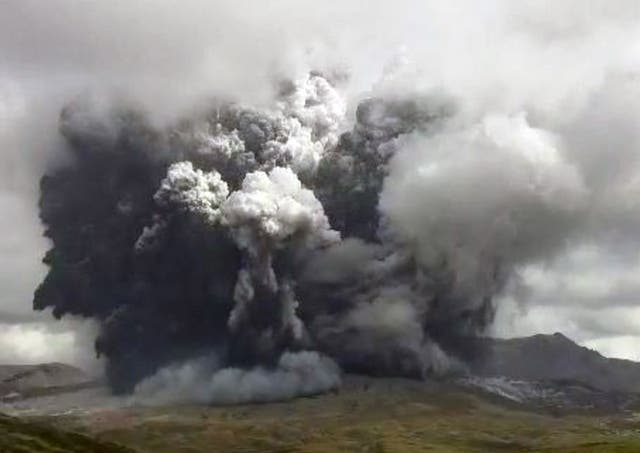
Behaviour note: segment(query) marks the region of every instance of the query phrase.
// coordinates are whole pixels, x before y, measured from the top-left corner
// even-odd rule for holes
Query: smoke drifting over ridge
[[[490,7],[463,5],[459,9],[432,2],[402,2],[392,8],[381,4],[387,16],[367,12],[357,19],[358,27],[340,27],[335,37],[337,59],[326,51],[327,24],[349,23],[362,8],[350,1],[344,7],[312,7],[306,15],[286,1],[275,7],[292,23],[289,34],[263,40],[275,69],[237,31],[223,27],[228,39],[212,46],[214,70],[189,72],[175,63],[181,52],[167,49],[167,63],[153,45],[145,70],[130,77],[126,65],[133,61],[128,51],[107,65],[92,60],[92,47],[69,65],[87,64],[93,72],[83,75],[99,86],[102,72],[119,81],[120,98],[81,98],[66,104],[60,116],[60,129],[72,156],[70,164],[49,173],[41,182],[41,216],[53,247],[45,259],[50,271],[34,297],[36,309],[51,308],[57,317],[71,314],[95,318],[100,324],[97,351],[108,359],[107,374],[115,390],[134,389],[154,400],[172,399],[164,391],[180,379],[199,384],[200,393],[187,399],[224,401],[224,376],[246,376],[249,388],[253,382],[293,382],[287,390],[268,394],[288,396],[324,391],[339,383],[332,359],[344,369],[377,374],[422,377],[465,367],[445,350],[448,337],[481,333],[492,323],[497,298],[518,281],[522,268],[552,261],[575,243],[636,243],[637,207],[627,201],[637,174],[634,140],[604,141],[588,138],[604,117],[620,126],[620,135],[634,133],[623,125],[637,112],[637,101],[621,101],[616,93],[637,86],[632,45],[633,4],[620,2],[617,7],[594,4],[594,11],[586,15],[578,3],[568,2],[559,22],[536,7],[493,2]],[[279,24],[268,23],[264,11],[243,13],[230,3],[220,2],[216,21],[245,25],[244,34],[263,38]],[[175,22],[193,19],[194,36],[183,35],[167,13],[171,8],[159,8],[158,27],[168,24],[168,35],[199,43],[205,26],[191,14],[192,5],[178,12]],[[371,40],[375,55],[357,51],[364,38],[382,22],[388,37]],[[150,42],[154,29],[124,27],[134,41]],[[190,88],[171,92],[171,84],[149,75],[155,70]],[[239,392],[247,399],[269,399],[267,390]],[[116,23],[129,21],[123,12],[106,11],[106,16]],[[81,23],[88,11],[62,11]],[[199,46],[177,63],[202,57]],[[107,40],[97,47],[110,56],[115,53]],[[605,165],[622,155],[629,166]],[[158,103],[146,92],[157,90],[164,94]],[[393,56],[398,43],[406,48]],[[19,56],[8,51],[7,62]]]

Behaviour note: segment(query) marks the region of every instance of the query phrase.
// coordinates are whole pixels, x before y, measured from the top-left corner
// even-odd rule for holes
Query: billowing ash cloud
[[[146,378],[143,388],[163,382],[171,373],[148,378],[166,365],[216,351],[220,368],[211,385],[231,373],[240,373],[249,381],[278,382],[291,374],[291,362],[305,359],[304,373],[321,373],[334,360],[345,368],[392,375],[422,376],[449,371],[452,362],[429,334],[439,326],[460,324],[460,334],[480,331],[489,319],[490,289],[481,304],[468,303],[460,310],[437,308],[442,314],[432,316],[438,297],[462,298],[453,287],[427,288],[424,276],[430,269],[410,247],[390,234],[395,217],[377,207],[383,185],[394,177],[393,160],[409,138],[436,134],[454,111],[452,99],[440,96],[365,99],[357,108],[355,124],[349,129],[346,105],[335,83],[317,72],[296,81],[283,83],[271,107],[256,108],[228,102],[214,102],[209,109],[162,128],[151,125],[142,112],[116,106],[100,107],[84,101],[69,104],[61,113],[61,131],[72,149],[74,163],[42,178],[41,217],[54,244],[44,260],[51,269],[36,293],[34,305],[38,310],[51,306],[56,317],[69,314],[98,318],[102,330],[96,342],[97,352],[107,358],[107,374],[115,390],[124,392]],[[304,380],[283,394],[308,393],[333,387],[338,381],[333,377],[316,384]],[[481,319],[472,329],[464,325],[469,315]],[[267,398],[248,392],[250,399]]]
[[[101,111],[85,101],[69,104],[61,113],[61,131],[73,151],[74,163],[42,178],[41,217],[54,246],[44,259],[51,269],[34,297],[36,309],[51,307],[56,316],[71,314],[97,318],[102,328],[95,347],[107,359],[107,374],[115,391],[134,390],[141,397],[156,402],[180,399],[229,403],[247,400],[265,401],[328,390],[339,384],[338,369],[382,375],[421,377],[464,371],[465,363],[449,350],[463,338],[484,333],[494,319],[496,299],[523,267],[557,256],[569,243],[598,231],[598,186],[594,186],[554,133],[531,126],[525,114],[476,116],[458,113],[456,98],[437,92],[426,95],[383,95],[362,99],[349,119],[339,84],[314,71],[296,82],[282,82],[270,108],[214,100],[210,108],[163,127],[153,126],[142,112],[116,105]]]
[[[341,371],[421,378],[465,370],[465,362],[449,347],[490,328],[502,301],[538,293],[549,299],[564,288],[562,269],[549,278],[534,278],[561,264],[567,252],[596,242],[612,254],[638,242],[638,190],[637,63],[631,44],[637,35],[635,2],[594,2],[588,14],[579,2],[566,0],[551,17],[544,2],[462,2],[460,7],[437,1],[375,2],[377,9],[350,0],[333,5],[285,0],[265,10],[235,2],[185,2],[184,6],[89,7],[61,2],[52,21],[31,4],[7,7],[0,33],[9,44],[0,57],[17,81],[42,71],[53,74],[42,84],[60,86],[53,103],[72,91],[59,116],[59,135],[54,147],[68,150],[68,160],[45,172],[40,183],[40,217],[52,246],[43,259],[49,270],[35,293],[34,307],[55,315],[89,317],[99,326],[95,349],[105,359],[107,377],[115,392],[131,392],[148,402],[188,401],[228,403],[273,400],[326,391],[339,385]],[[113,40],[102,40],[96,30],[121,30]],[[77,87],[88,88],[89,95],[78,95]]]
[[[586,202],[587,191],[576,168],[562,156],[549,136],[543,131],[530,127],[523,115],[515,117],[487,117],[480,123],[458,130],[441,132],[433,137],[410,138],[390,165],[391,171],[381,196],[380,210],[387,218],[387,231],[396,241],[407,244],[413,251],[418,266],[424,273],[424,284],[427,299],[438,300],[438,307],[431,307],[432,316],[438,316],[441,310],[446,317],[453,311],[474,313],[478,308],[490,303],[491,299],[502,287],[517,265],[547,256],[562,247],[576,225]]]
[[[296,278],[308,255],[340,241],[340,233],[332,229],[323,206],[311,189],[307,188],[326,150],[336,146],[338,125],[344,119],[345,105],[331,84],[320,75],[311,75],[300,81],[285,85],[273,109],[258,109],[230,103],[213,104],[209,111],[166,128],[153,128],[139,112],[118,107],[100,112],[91,104],[82,102],[68,105],[61,114],[61,131],[73,149],[74,164],[42,178],[41,217],[54,244],[45,259],[51,270],[35,294],[35,308],[52,307],[55,316],[71,314],[97,318],[102,326],[96,350],[108,359],[107,374],[116,390],[126,390],[163,365],[214,348],[223,350],[221,362],[246,367],[257,365],[282,369],[283,351],[316,348],[297,312]]]

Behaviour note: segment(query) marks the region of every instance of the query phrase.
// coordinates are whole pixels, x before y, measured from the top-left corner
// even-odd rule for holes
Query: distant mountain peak
[[[605,391],[640,392],[640,364],[632,361],[608,358],[593,350],[579,345],[562,333],[558,332],[552,334],[538,334],[527,337],[504,339],[486,337],[475,339],[453,342],[449,352],[462,358],[464,362],[469,364],[469,371],[472,375],[531,380],[562,380],[575,381]]]

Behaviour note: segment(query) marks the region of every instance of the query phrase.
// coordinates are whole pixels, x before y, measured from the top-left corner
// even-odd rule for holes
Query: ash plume
[[[325,375],[327,367],[373,374],[421,378],[463,371],[465,362],[446,352],[450,340],[484,333],[494,317],[495,299],[521,266],[554,255],[580,230],[580,220],[588,217],[588,190],[576,165],[560,152],[551,133],[530,126],[525,116],[488,116],[473,122],[456,114],[455,99],[439,94],[415,97],[372,97],[360,102],[351,126],[339,88],[317,72],[284,85],[269,109],[222,103],[164,129],[150,125],[143,113],[120,107],[96,117],[90,105],[71,104],[61,113],[61,131],[73,149],[74,163],[42,179],[41,218],[54,245],[44,259],[51,269],[35,295],[35,308],[52,307],[55,316],[79,315],[98,319],[101,329],[95,349],[107,359],[107,375],[116,392],[136,390],[163,400],[162,386],[174,377],[193,381],[184,387],[210,388],[194,398],[229,402],[243,399],[239,396],[220,397],[219,384],[234,376],[244,382],[265,382],[275,385],[273,396],[265,396],[266,390],[242,391],[248,400],[266,400],[335,387],[338,377],[315,384],[297,381],[286,364],[306,356],[304,373]],[[281,380],[292,380],[294,390],[278,391]],[[215,351],[215,368],[206,359]]]
[[[55,317],[90,317],[99,327],[94,349],[104,360],[111,389],[155,403],[181,401],[229,403],[276,400],[331,390],[339,385],[341,371],[421,378],[465,371],[465,361],[449,347],[490,329],[503,295],[526,278],[528,267],[548,265],[572,247],[592,242],[636,244],[640,208],[628,199],[638,188],[636,127],[616,120],[625,116],[628,87],[638,85],[603,43],[625,44],[632,33],[625,16],[598,2],[605,26],[595,26],[591,16],[564,14],[565,21],[551,20],[533,5],[517,6],[497,0],[492,15],[470,2],[459,10],[437,2],[403,2],[385,7],[382,16],[350,1],[334,9],[316,6],[304,12],[287,0],[265,18],[265,10],[247,11],[232,2],[213,2],[215,21],[196,19],[186,35],[174,22],[193,18],[193,4],[176,13],[162,5],[150,30],[123,28],[121,53],[100,42],[114,60],[94,61],[91,45],[53,27],[49,39],[60,33],[62,45],[82,42],[76,66],[90,65],[97,86],[105,79],[126,87],[105,98],[79,95],[66,103],[59,116],[59,131],[69,160],[47,171],[40,181],[40,218],[52,246],[43,259],[49,270],[34,295],[35,310],[51,310]],[[63,8],[82,32],[101,21],[81,5]],[[356,30],[340,26],[332,45],[313,47],[316,38],[332,38],[336,17],[348,14],[360,22]],[[104,9],[107,22],[124,25],[129,18]],[[129,67],[147,47],[152,51],[129,78]],[[164,50],[157,29],[165,30],[177,45]],[[38,55],[44,38],[39,35],[24,53]],[[595,47],[592,64],[578,64],[589,46]],[[408,42],[410,50],[395,56],[395,39]],[[416,25],[400,11],[404,8],[430,26]],[[365,56],[363,42],[384,50]],[[5,60],[20,63],[20,52],[11,52]],[[439,39],[423,39],[424,28]],[[615,131],[613,143],[602,128]],[[30,14],[16,7],[16,18]],[[221,35],[208,35],[218,25]]]
[[[426,331],[429,302],[417,288],[417,258],[389,239],[380,218],[394,219],[378,209],[378,201],[402,137],[433,132],[452,114],[452,100],[438,96],[419,98],[367,99],[358,106],[355,123],[349,131],[345,103],[337,87],[319,73],[312,73],[299,81],[284,83],[271,108],[262,109],[227,103],[215,104],[205,113],[182,119],[174,127],[154,128],[142,113],[121,107],[98,113],[92,105],[80,102],[68,105],[62,112],[60,129],[74,152],[74,164],[42,178],[41,217],[54,246],[44,259],[51,269],[35,295],[35,308],[52,307],[55,316],[79,315],[98,319],[102,328],[96,342],[97,352],[107,358],[107,374],[115,391],[126,391],[167,365],[218,350],[220,368],[263,369],[266,374],[282,371],[284,358],[309,351],[328,355],[346,368],[395,375],[424,376],[432,371],[447,372],[447,358]],[[331,358],[320,356],[309,364],[332,362]],[[334,276],[322,275],[340,268]]]

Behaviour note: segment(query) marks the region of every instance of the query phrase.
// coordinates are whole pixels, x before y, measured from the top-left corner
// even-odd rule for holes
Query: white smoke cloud
[[[204,172],[199,169],[194,169],[191,162],[186,161],[172,164],[167,171],[167,176],[161,183],[160,187],[154,197],[154,201],[162,208],[175,208],[201,216],[211,223],[219,222],[221,215],[219,208],[227,197],[229,192],[227,184],[222,179],[218,172]]]
[[[303,333],[302,324],[296,315],[297,304],[291,284],[287,281],[279,282],[272,266],[273,254],[277,248],[285,247],[286,243],[296,240],[310,250],[337,242],[340,237],[339,233],[331,229],[322,205],[311,190],[304,187],[294,172],[290,168],[276,167],[267,174],[261,171],[248,173],[242,183],[241,189],[232,193],[221,207],[225,225],[230,227],[235,241],[247,253],[248,269],[240,269],[234,294],[236,304],[229,318],[229,326],[236,331],[243,329],[242,322],[248,318],[254,302],[256,285],[270,293],[271,296],[281,300],[283,309],[281,330],[291,329],[295,339],[302,339]],[[275,337],[282,336],[282,332],[271,332],[270,335]],[[261,338],[260,343],[268,343],[266,338]]]
[[[580,175],[555,146],[551,137],[543,131],[531,127],[523,115],[513,117],[487,117],[479,125],[438,133],[434,137],[410,137],[392,160],[380,201],[381,212],[387,216],[390,233],[413,250],[419,264],[430,278],[451,278],[453,300],[460,299],[468,306],[478,306],[488,297],[494,295],[511,275],[516,265],[530,262],[562,249],[569,236],[582,217],[587,194]]]
[[[159,405],[180,402],[226,404],[235,404],[255,402],[271,402],[285,400],[298,396],[308,396],[329,391],[340,386],[340,371],[337,365],[329,358],[313,351],[294,352],[283,353],[276,367],[272,369],[258,368],[249,369],[229,368],[220,369],[215,357],[205,357],[162,369],[136,386],[133,398],[138,404]]]
[[[234,236],[240,247],[247,248],[255,247],[256,238],[265,237],[277,244],[290,238],[297,233],[302,233],[302,237],[311,247],[336,242],[340,235],[331,229],[322,205],[311,190],[304,188],[295,173],[288,168],[276,167],[268,173],[256,172],[247,174],[242,184],[242,189],[231,194],[222,207],[225,223],[234,230]]]
[[[326,148],[337,145],[338,139],[338,134],[343,123],[346,110],[346,106],[344,100],[330,83],[323,77],[312,75],[295,81],[291,94],[279,103],[279,110],[283,116],[280,120],[288,134],[286,142],[282,143],[275,142],[270,146],[274,149],[266,151],[278,155],[286,155],[291,156],[291,167],[297,172],[314,171],[323,155]]]
[[[222,179],[218,172],[204,172],[199,169],[194,169],[192,163],[188,161],[171,164],[167,171],[167,175],[161,182],[160,186],[154,196],[154,201],[159,208],[168,211],[174,210],[178,212],[187,213],[194,216],[204,223],[212,227],[216,226],[221,220],[220,206],[225,200],[229,192],[227,184]],[[135,245],[136,251],[144,251],[155,247],[160,240],[167,225],[167,219],[158,214],[152,226],[145,226]]]

